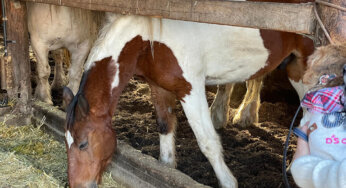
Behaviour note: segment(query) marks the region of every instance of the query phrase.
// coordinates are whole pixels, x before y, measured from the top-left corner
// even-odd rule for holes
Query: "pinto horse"
[[[271,61],[273,66],[264,70],[270,72],[268,69],[273,70],[280,64],[278,63],[285,61],[287,74],[290,82],[297,92],[301,100],[304,94],[303,90],[304,86],[302,82],[302,78],[307,66],[307,57],[312,54],[314,50],[314,45],[312,40],[299,34],[285,32],[266,30],[260,30],[261,36],[266,48],[269,50],[272,55],[267,61]],[[263,77],[259,77],[246,81],[247,90],[243,100],[236,112],[233,118],[233,124],[237,124],[243,127],[245,127],[258,122],[258,113],[260,105],[260,92],[262,87]],[[227,84],[225,85],[219,85],[214,101],[210,108],[213,124],[216,129],[218,129],[226,126],[229,118],[229,108],[230,99],[233,89],[233,84]],[[303,3],[312,2],[315,0],[251,0],[249,1],[264,2],[295,3]]]
[[[314,49],[313,41],[310,39],[294,33],[265,30],[260,30],[261,36],[267,48],[274,57],[267,60],[273,62],[273,66],[267,69],[266,71],[270,72],[276,68],[282,61],[286,61],[286,70],[289,80],[301,99],[304,95],[303,90],[304,86],[302,82],[302,78],[307,65],[306,63],[309,55],[311,55]],[[263,82],[263,77],[258,77],[253,79],[246,81],[247,90],[243,100],[236,112],[233,118],[233,124],[237,124],[244,127],[258,122],[258,112],[260,105],[260,93]],[[210,108],[213,122],[215,128],[218,129],[226,126],[228,120],[230,99],[233,89],[234,84],[228,84],[224,85],[219,85],[214,101]]]
[[[267,60],[275,58],[275,54],[270,52],[264,42],[258,29],[244,28],[201,23],[197,23],[139,16],[132,16],[110,15],[107,23],[102,30],[99,37],[92,48],[85,66],[85,72],[78,92],[75,97],[70,89],[65,88],[63,94],[65,104],[69,104],[67,112],[66,137],[66,142],[68,157],[68,174],[71,187],[84,187],[93,186],[100,181],[101,174],[109,162],[116,145],[116,135],[111,126],[111,120],[116,108],[119,97],[131,77],[136,74],[148,82],[150,86],[160,134],[160,161],[168,165],[175,166],[175,153],[174,134],[176,126],[175,102],[177,98],[181,103],[189,123],[197,139],[200,149],[210,162],[222,187],[237,187],[237,181],[224,162],[220,140],[213,126],[208,107],[205,91],[205,85],[222,84],[240,82],[253,78],[259,77],[268,72],[280,62]]]

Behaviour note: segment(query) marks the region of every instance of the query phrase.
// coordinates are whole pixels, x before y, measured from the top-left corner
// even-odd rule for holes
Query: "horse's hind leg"
[[[230,97],[232,93],[234,84],[227,84],[225,85],[218,85],[218,89],[214,100],[210,108],[212,121],[215,129],[219,129],[226,126],[229,119],[229,113],[230,107],[229,105],[230,101]]]
[[[182,102],[181,102],[190,125],[196,137],[199,146],[203,154],[207,157],[211,164],[222,187],[237,187],[237,181],[228,168],[225,163],[223,158],[222,151],[222,147],[218,136],[212,124],[212,121],[209,113],[208,106],[206,99],[204,81],[199,84],[193,84],[190,94],[184,97]]]
[[[68,53],[69,52],[65,49],[60,49],[52,51],[52,56],[54,60],[55,64],[54,69],[54,79],[51,85],[51,88],[54,89],[60,89],[67,85],[67,79],[65,73],[64,67],[64,63],[70,61]]]
[[[254,123],[258,123],[258,113],[260,105],[260,93],[262,86],[263,76],[252,80],[249,80],[246,82],[247,90],[244,98],[235,115],[233,119],[233,124],[237,124],[241,126],[242,127],[246,127]]]
[[[175,100],[176,98],[174,94],[154,84],[150,84],[152,101],[156,111],[156,119],[158,127],[158,130],[160,134],[160,161],[165,164],[171,167],[176,167],[175,154],[175,142],[174,137],[176,124],[175,107]]]

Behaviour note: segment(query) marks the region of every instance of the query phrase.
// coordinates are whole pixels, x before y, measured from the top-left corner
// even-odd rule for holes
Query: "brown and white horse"
[[[304,96],[302,78],[306,69],[308,56],[311,55],[314,50],[313,40],[294,33],[266,30],[260,30],[260,34],[263,40],[265,46],[269,51],[271,55],[268,61],[270,61],[272,65],[271,67],[266,67],[266,72],[269,72],[273,70],[283,61],[287,61],[286,71],[290,82],[297,92],[300,99]],[[244,127],[258,122],[258,113],[260,105],[260,92],[262,87],[263,77],[258,77],[247,81],[246,82],[247,91],[233,118],[233,124],[237,124]],[[213,104],[210,107],[213,125],[217,129],[226,126],[229,116],[229,108],[230,99],[233,89],[233,84],[219,85]],[[315,0],[251,0],[249,1],[264,2],[295,3],[303,3],[312,2]],[[293,54],[295,58],[291,58],[290,54]]]
[[[310,39],[294,33],[265,30],[260,30],[261,36],[267,48],[273,57],[267,60],[273,63],[273,67],[267,67],[265,71],[270,72],[276,68],[287,57],[291,58],[286,67],[286,70],[289,80],[296,91],[300,99],[304,96],[303,88],[302,77],[306,68],[306,62],[309,55],[311,55],[314,49],[313,41]],[[258,77],[253,79],[246,81],[247,90],[243,100],[236,112],[233,118],[233,124],[237,124],[244,127],[258,122],[258,112],[260,105],[260,92],[262,87],[263,77]],[[230,99],[233,89],[233,84],[219,85],[213,104],[210,106],[213,123],[216,129],[226,126],[228,120]],[[294,54],[294,58],[292,60],[290,54]]]
[[[101,174],[110,160],[116,145],[115,134],[111,126],[111,120],[121,93],[131,77],[136,74],[144,78],[150,85],[153,103],[155,107],[160,134],[160,160],[164,163],[175,166],[175,153],[174,134],[176,125],[175,108],[175,98],[180,101],[203,154],[208,158],[222,187],[237,187],[237,181],[224,162],[220,140],[213,126],[209,111],[205,93],[205,85],[222,84],[240,82],[253,78],[259,77],[276,67],[280,61],[270,61],[270,59],[276,58],[277,54],[271,52],[269,48],[262,38],[260,30],[254,29],[199,23],[135,16],[129,16],[111,15],[90,53],[86,63],[84,77],[76,97],[68,88],[64,89],[64,102],[69,105],[67,114],[66,137],[66,142],[68,154],[69,180],[71,187],[78,187],[93,186],[100,181]]]

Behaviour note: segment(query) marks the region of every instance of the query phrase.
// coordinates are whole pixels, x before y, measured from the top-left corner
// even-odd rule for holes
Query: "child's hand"
[[[308,142],[307,142],[299,137],[298,136],[297,142],[297,146],[296,151],[293,157],[293,161],[294,160],[302,156],[309,155],[310,153]],[[306,124],[300,128],[302,132],[304,132],[306,135],[308,131],[308,126],[309,122],[306,122],[308,123],[304,123]]]

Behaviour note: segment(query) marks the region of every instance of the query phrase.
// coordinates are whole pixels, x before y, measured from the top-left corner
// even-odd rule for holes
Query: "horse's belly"
[[[264,66],[266,66],[264,62],[259,61],[258,63],[253,63],[255,64],[245,62],[243,63],[234,63],[214,64],[208,65],[207,71],[206,74],[206,84],[209,85],[222,84],[229,83],[242,82],[248,79]]]
[[[210,58],[204,59],[206,68],[205,76],[207,85],[220,84],[239,82],[242,82],[249,79],[249,78],[267,65],[268,53],[265,48],[261,49],[254,49],[250,47],[248,51],[242,49],[240,54],[237,50],[229,51],[226,53],[222,53],[222,51],[216,52],[217,56],[213,55]]]

